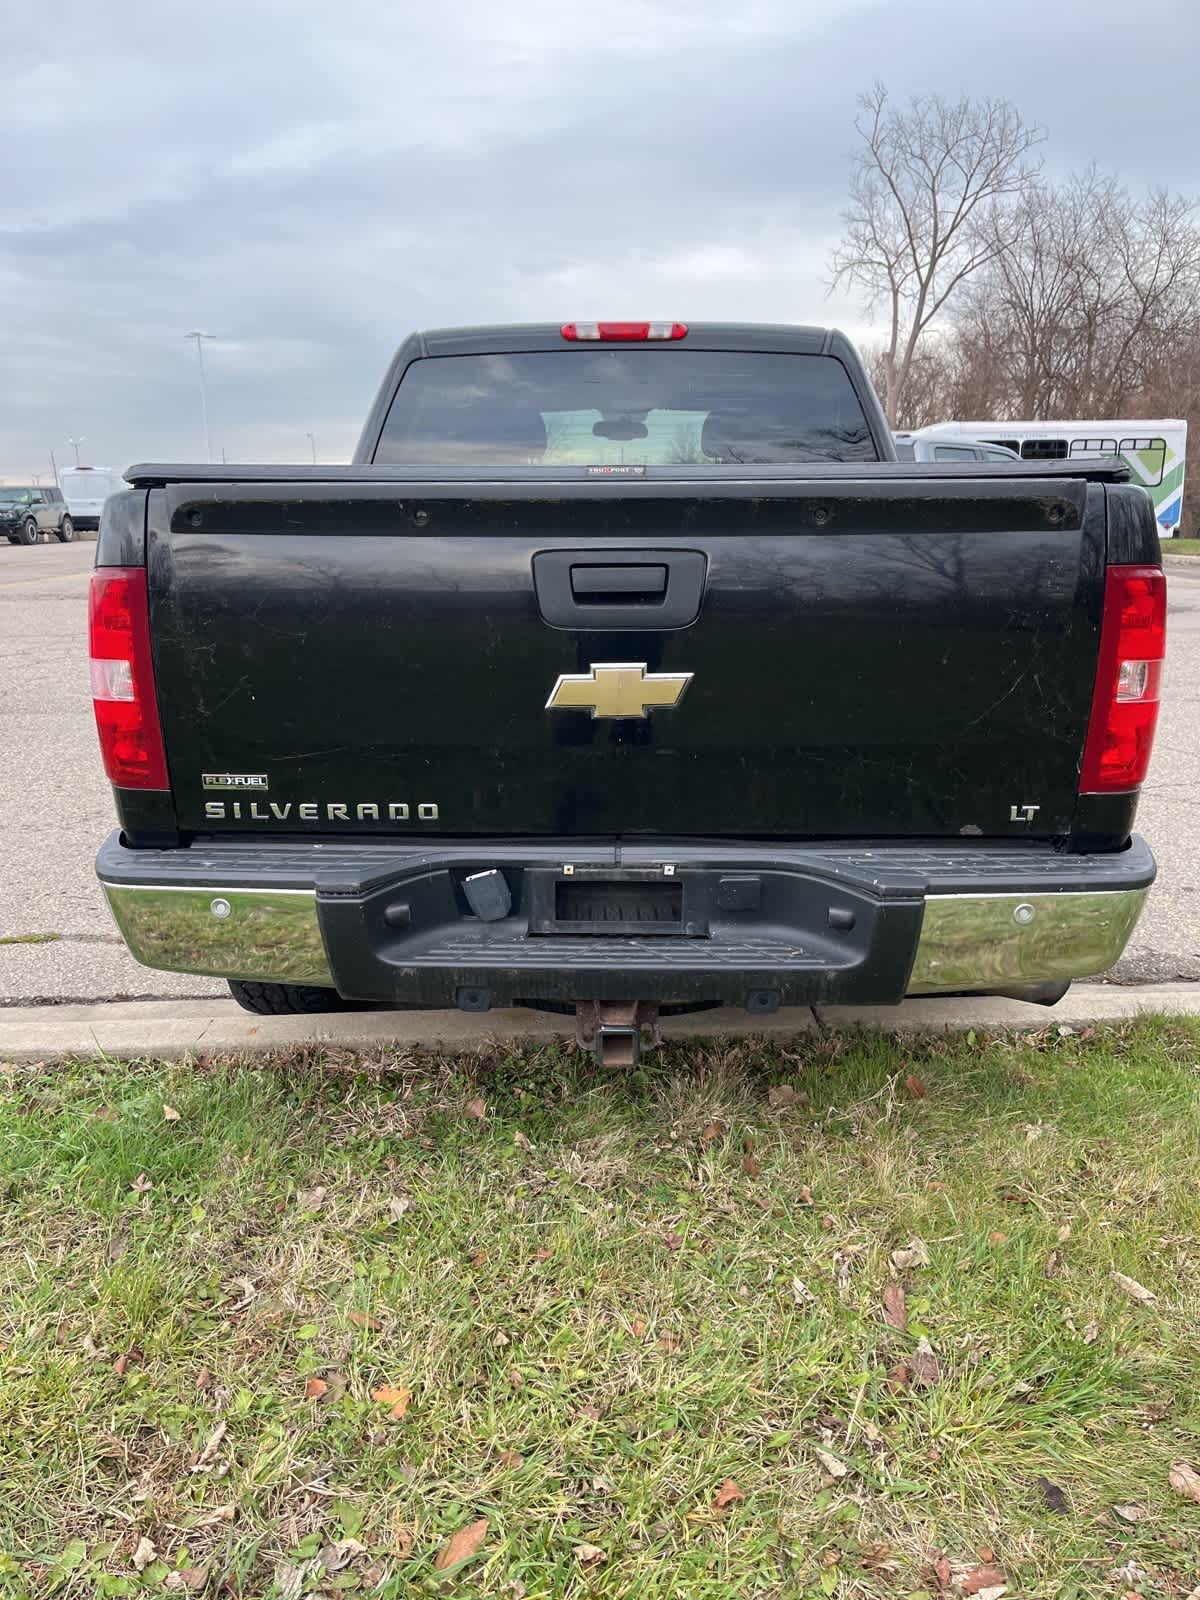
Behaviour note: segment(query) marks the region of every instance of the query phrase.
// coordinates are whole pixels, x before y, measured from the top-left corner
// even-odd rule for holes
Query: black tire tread
[[[248,1011],[263,1015],[314,1014],[347,1010],[349,1004],[333,989],[309,985],[273,983],[230,979],[228,983],[232,996],[238,1004]]]

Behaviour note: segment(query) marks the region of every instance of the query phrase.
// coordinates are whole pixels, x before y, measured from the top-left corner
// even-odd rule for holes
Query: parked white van
[[[105,500],[112,494],[125,487],[120,472],[114,468],[81,466],[59,469],[59,480],[74,526],[78,529],[97,529]]]

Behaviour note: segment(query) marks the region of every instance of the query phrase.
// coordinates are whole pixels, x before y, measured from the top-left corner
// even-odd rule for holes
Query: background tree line
[[[1046,178],[1037,152],[1045,136],[1005,100],[947,102],[936,96],[917,97],[898,109],[879,83],[861,102],[845,231],[831,262],[834,283],[855,284],[886,326],[883,346],[867,354],[890,422],[901,428],[954,419],[1184,417],[1189,421],[1194,455],[1200,435],[1200,231],[1196,202],[1155,189],[1139,197],[1095,167],[1058,184]],[[1191,471],[1181,533],[1200,528],[1200,472]]]

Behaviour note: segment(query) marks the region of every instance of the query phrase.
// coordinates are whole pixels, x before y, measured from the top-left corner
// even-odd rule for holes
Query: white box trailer
[[[105,499],[125,486],[121,474],[117,469],[106,467],[79,466],[59,469],[59,483],[76,529],[97,529]]]

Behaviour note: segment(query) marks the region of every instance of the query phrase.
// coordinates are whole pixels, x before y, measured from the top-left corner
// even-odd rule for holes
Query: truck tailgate
[[[156,676],[179,827],[207,834],[253,834],[860,837],[1051,836],[1069,831],[1095,673],[1105,554],[1105,489],[1079,480],[1013,476],[920,478],[864,474],[826,479],[413,483],[285,481],[169,484],[151,493],[147,552]],[[620,684],[596,669],[622,667]]]

